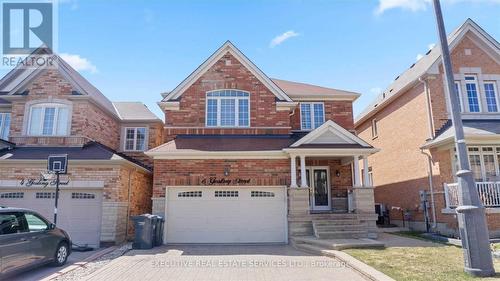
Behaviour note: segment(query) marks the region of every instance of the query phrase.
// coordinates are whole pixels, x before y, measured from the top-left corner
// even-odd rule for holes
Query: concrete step
[[[363,230],[358,230],[360,231],[332,231],[316,232],[314,233],[317,238],[322,239],[336,239],[357,238],[367,238],[368,236],[368,232]]]
[[[360,224],[359,220],[355,219],[338,219],[336,220],[328,219],[326,220],[313,220],[312,223],[319,226],[328,225],[358,225]]]
[[[328,249],[336,250],[340,250],[354,248],[381,248],[385,247],[384,243],[371,239],[366,238],[354,239],[319,239],[315,237],[307,236],[304,237],[298,236],[291,238],[293,244],[298,246],[300,244],[310,245]]]
[[[346,224],[340,225],[332,224],[329,224],[325,225],[314,225],[314,229],[318,232],[339,231],[352,231],[365,230],[366,226],[359,224]]]

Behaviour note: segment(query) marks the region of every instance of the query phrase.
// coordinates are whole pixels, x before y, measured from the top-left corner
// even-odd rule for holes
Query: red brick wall
[[[250,92],[250,127],[281,127],[288,128],[290,125],[289,111],[276,111],[276,97],[269,89],[235,58],[228,53],[204,74],[191,86],[184,92],[180,99],[180,110],[167,110],[165,114],[166,126],[181,127],[205,127],[205,109],[206,105],[205,100],[207,91],[219,89],[238,89]],[[232,132],[232,129],[221,130],[220,133]],[[228,59],[232,62],[228,65],[225,63]],[[196,133],[205,133],[205,131],[197,131]]]
[[[245,159],[226,160],[220,159],[214,159],[212,160],[154,160],[154,174],[153,197],[165,197],[165,186],[203,185],[201,180],[212,177],[233,179],[235,178],[250,179],[250,183],[244,185],[253,186],[263,186],[290,185],[290,159],[275,159],[271,160],[257,159],[253,160]],[[225,167],[229,169],[229,176],[224,176]]]
[[[325,116],[325,120],[331,120],[344,128],[348,130],[354,130],[353,114],[352,103],[351,101],[323,101],[324,106]],[[294,113],[291,117],[291,122],[292,130],[301,130],[300,117],[300,104],[295,109]]]

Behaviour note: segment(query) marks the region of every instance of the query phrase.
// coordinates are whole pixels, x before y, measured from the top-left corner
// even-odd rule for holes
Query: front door
[[[309,181],[312,192],[311,193],[311,202],[312,210],[330,210],[331,208],[330,190],[329,181],[329,177],[328,168],[318,167],[310,167],[310,173],[307,174],[312,175],[312,181]]]

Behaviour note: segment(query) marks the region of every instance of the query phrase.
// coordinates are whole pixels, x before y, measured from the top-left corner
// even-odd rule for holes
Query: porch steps
[[[361,238],[368,238],[368,232],[365,228],[365,225],[356,219],[349,218],[347,219],[323,220],[313,220],[312,223],[314,236],[320,239],[338,239]]]

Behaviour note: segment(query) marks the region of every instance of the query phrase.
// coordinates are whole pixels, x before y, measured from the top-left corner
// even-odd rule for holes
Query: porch
[[[476,188],[478,192],[480,200],[485,208],[498,208],[500,211],[500,181],[496,181],[494,182],[476,182]],[[459,204],[459,196],[458,183],[445,183],[444,185],[445,205],[446,209],[452,209],[456,208]]]

